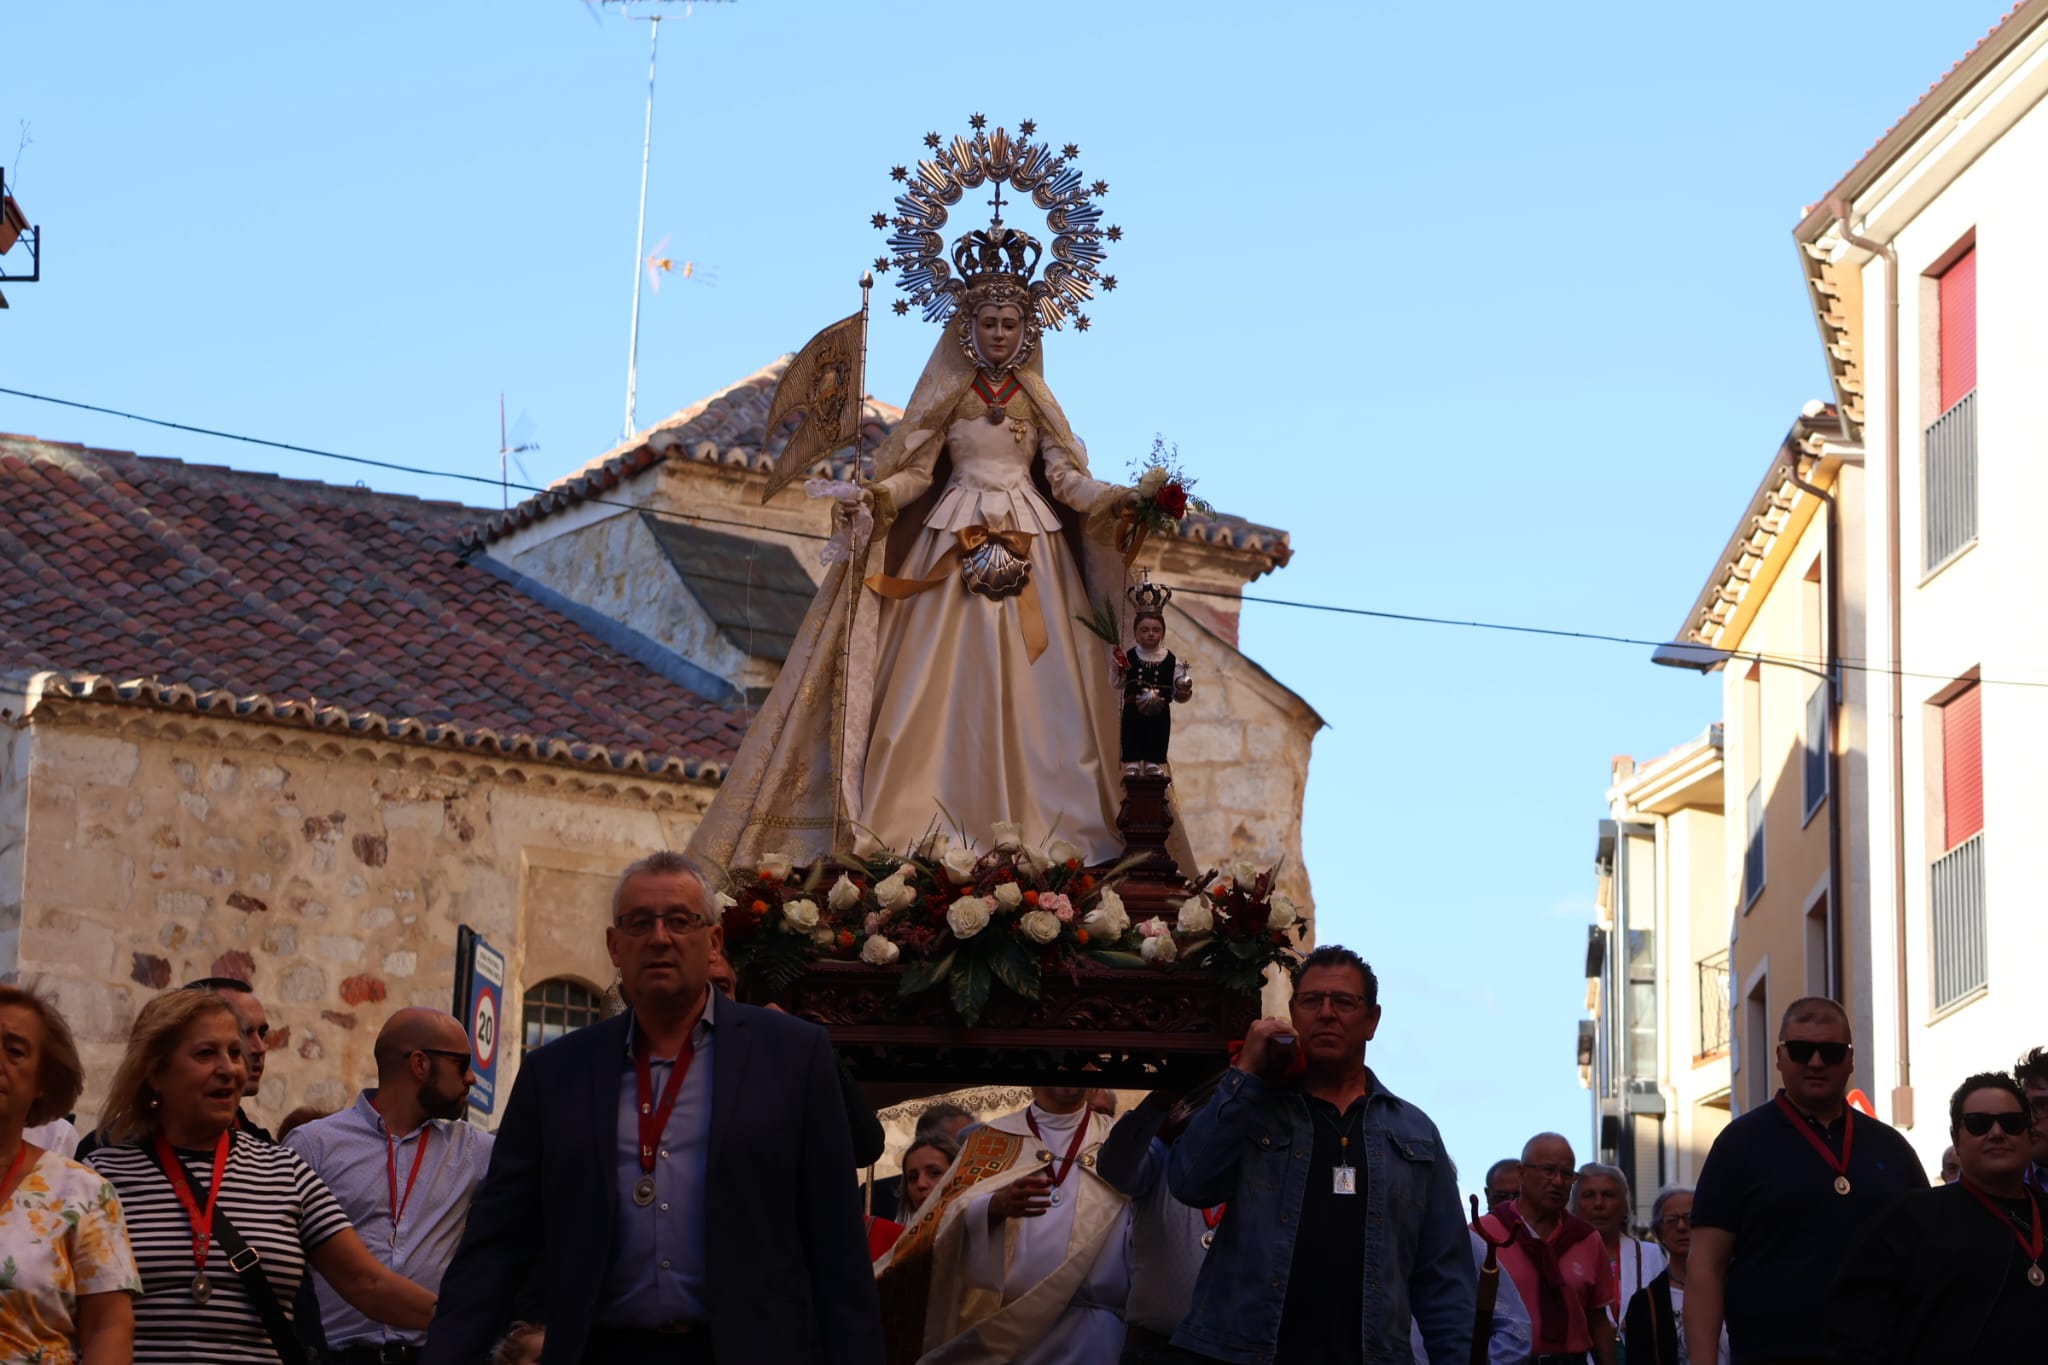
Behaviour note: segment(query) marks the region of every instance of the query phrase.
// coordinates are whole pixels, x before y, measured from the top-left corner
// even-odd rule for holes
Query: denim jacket
[[[1313,1147],[1312,1116],[1301,1094],[1233,1068],[1171,1149],[1167,1170],[1171,1193],[1186,1205],[1230,1204],[1197,1282],[1193,1309],[1173,1338],[1174,1345],[1238,1365],[1270,1365],[1276,1351]],[[1410,1319],[1419,1327],[1432,1361],[1467,1361],[1476,1312],[1477,1280],[1452,1163],[1430,1118],[1389,1093],[1368,1073],[1360,1198],[1367,1200],[1363,1321],[1360,1325],[1364,1360],[1375,1365],[1412,1365]]]

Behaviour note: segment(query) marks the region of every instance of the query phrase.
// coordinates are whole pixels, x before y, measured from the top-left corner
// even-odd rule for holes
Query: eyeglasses
[[[1366,1007],[1365,997],[1353,993],[1329,991],[1316,991],[1295,994],[1292,1001],[1306,1012],[1315,1013],[1326,1004],[1339,1013],[1357,1013]]]
[[[1692,1223],[1692,1215],[1688,1212],[1675,1212],[1662,1215],[1658,1220],[1659,1225],[1669,1225],[1675,1227],[1690,1227]]]
[[[1966,1111],[1960,1115],[1961,1127],[1972,1136],[1982,1137],[1988,1134],[1994,1124],[2008,1135],[2017,1136],[2026,1132],[2030,1123],[2029,1114],[2016,1111],[2007,1111],[1995,1113],[1980,1111]]]
[[[423,1048],[417,1048],[415,1052],[433,1057],[451,1059],[466,1068],[472,1063],[472,1053],[468,1051],[457,1051],[441,1049]]]
[[[678,938],[709,926],[709,921],[695,914],[677,913],[657,916],[651,913],[642,912],[619,917],[614,925],[628,937],[637,939],[649,936],[657,924],[672,938]]]
[[[1781,1043],[1787,1054],[1796,1064],[1809,1065],[1817,1054],[1824,1066],[1833,1067],[1845,1061],[1850,1050],[1850,1044],[1837,1041],[1788,1040]]]
[[[1538,1176],[1567,1183],[1575,1183],[1578,1177],[1575,1168],[1568,1166],[1523,1161],[1522,1166],[1525,1175],[1532,1173]]]

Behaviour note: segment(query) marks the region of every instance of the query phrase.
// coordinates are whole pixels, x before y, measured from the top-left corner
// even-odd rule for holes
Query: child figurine
[[[1121,758],[1125,775],[1163,776],[1171,735],[1171,704],[1188,702],[1193,687],[1185,664],[1164,648],[1165,626],[1163,611],[1172,594],[1170,589],[1151,583],[1148,574],[1126,594],[1136,609],[1133,621],[1134,646],[1114,651],[1115,680],[1123,695],[1121,719]]]

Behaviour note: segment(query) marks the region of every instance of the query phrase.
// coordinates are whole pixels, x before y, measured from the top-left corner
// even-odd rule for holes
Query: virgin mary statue
[[[1118,711],[1108,645],[1081,619],[1124,602],[1125,564],[1113,546],[1115,522],[1132,491],[1092,477],[1081,444],[1043,376],[1043,284],[1030,281],[1040,249],[1033,238],[998,222],[961,239],[953,254],[959,278],[937,266],[955,307],[899,422],[880,445],[847,530],[847,555],[830,564],[780,674],[689,847],[724,866],[754,866],[763,854],[784,853],[803,863],[834,852],[906,851],[935,831],[984,848],[1008,821],[1027,845],[1064,838],[1095,863],[1119,856]]]

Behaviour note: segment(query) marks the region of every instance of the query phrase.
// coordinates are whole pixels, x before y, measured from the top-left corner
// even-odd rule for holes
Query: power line
[[[1444,617],[1270,597],[1185,586],[1174,591],[1240,602],[1401,623],[1524,635],[1656,649],[1670,642],[1598,632]],[[0,394],[112,416],[154,426],[418,476],[481,484],[498,489],[508,485],[502,480],[462,472],[419,467],[193,425],[0,386]],[[578,501],[681,521],[733,527],[757,534],[766,529],[757,523],[676,511],[634,502],[583,495]],[[1881,676],[1947,683],[1954,680],[1952,674],[1899,669],[1869,659],[1839,659],[1838,664],[1845,670]],[[1819,661],[1793,656],[1741,652],[1731,653],[1730,662],[1782,665],[1819,673]],[[2048,680],[1981,678],[1978,685],[2048,688]],[[818,540],[830,539],[825,533],[775,528],[772,534]],[[512,482],[509,486],[531,494],[554,491],[545,486]]]

